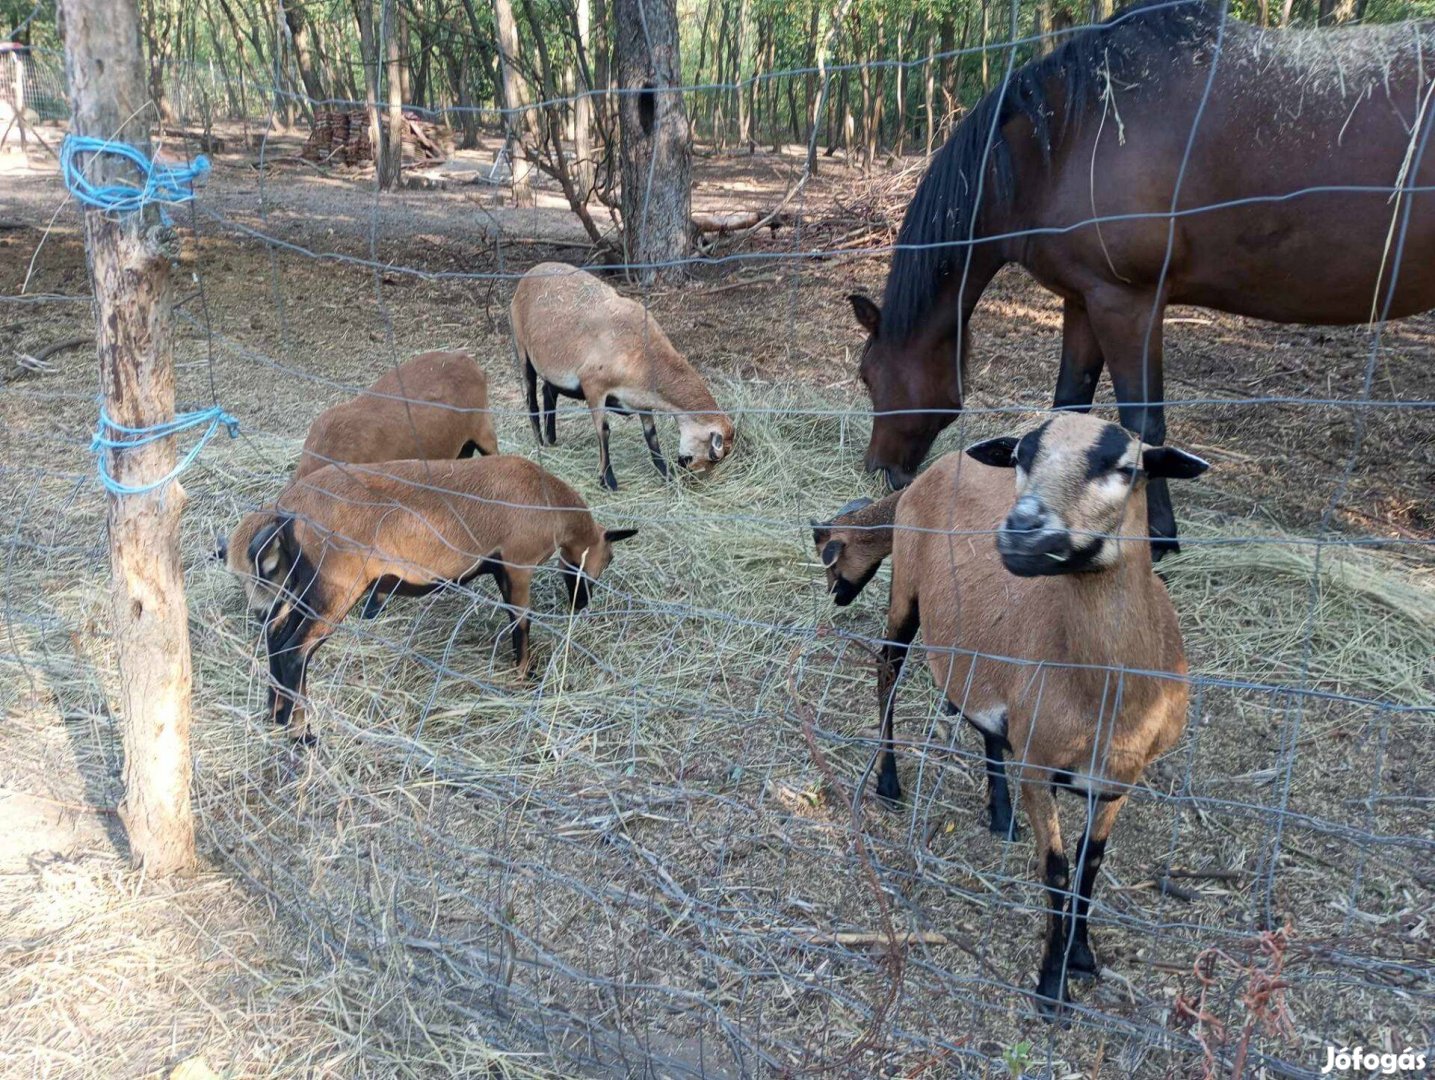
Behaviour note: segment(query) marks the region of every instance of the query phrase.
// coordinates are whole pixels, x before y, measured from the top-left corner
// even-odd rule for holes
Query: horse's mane
[[[965,244],[973,235],[984,160],[992,170],[980,200],[1005,204],[1013,194],[1012,161],[1002,128],[1010,120],[1024,115],[1044,156],[1049,156],[1057,140],[1078,127],[1085,109],[1100,101],[1108,80],[1119,85],[1148,83],[1164,74],[1183,52],[1189,61],[1192,46],[1214,42],[1222,10],[1206,0],[1148,0],[1118,12],[1106,22],[1075,33],[1048,55],[1021,66],[974,107],[930,162],[903,220],[885,288],[880,328],[881,339],[902,343],[915,334],[933,304],[942,278],[963,265]],[[1064,99],[1059,120],[1052,104],[1053,90]]]

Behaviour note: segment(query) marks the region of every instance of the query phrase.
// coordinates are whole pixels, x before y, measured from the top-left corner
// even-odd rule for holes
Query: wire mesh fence
[[[211,183],[174,216],[184,236],[175,313],[182,402],[221,405],[241,421],[240,439],[214,441],[183,478],[195,672],[195,796],[207,850],[304,935],[306,972],[362,972],[349,1020],[458,1071],[635,1076],[1317,1075],[1329,1044],[1430,1052],[1435,854],[1425,750],[1435,716],[1435,594],[1430,585],[1431,328],[1426,317],[1316,334],[1192,311],[1167,322],[1169,440],[1213,459],[1213,471],[1175,493],[1184,550],[1160,565],[1185,638],[1188,727],[1131,789],[1097,877],[1090,919],[1101,979],[1077,984],[1061,1023],[1045,1023],[1033,992],[1050,898],[1027,818],[1011,843],[987,830],[985,751],[921,663],[906,666],[895,721],[905,799],[893,806],[874,797],[890,567],[848,608],[832,606],[809,524],[882,487],[859,467],[873,425],[844,294],[878,283],[904,245],[895,232],[923,158],[895,163],[891,180],[807,168],[807,150],[698,157],[694,207],[718,214],[787,195],[791,221],[683,259],[696,283],[680,288],[625,285],[698,367],[738,432],[735,451],[705,478],[659,479],[632,422],[614,422],[609,447],[620,490],[600,486],[588,410],[559,405],[557,446],[534,444],[506,305],[521,274],[548,257],[580,262],[593,247],[552,180],[537,179],[537,204],[516,209],[492,166],[504,133],[486,127],[477,183],[382,195],[336,168],[288,163],[300,138],[269,133],[217,160]],[[270,723],[264,633],[211,552],[244,513],[272,506],[295,468],[310,420],[416,352],[467,348],[486,371],[500,451],[530,457],[578,491],[603,527],[636,527],[574,617],[557,564],[536,569],[529,676],[513,671],[505,604],[482,578],[348,617],[312,662],[306,697],[315,746],[295,746]],[[113,644],[105,634],[104,503],[87,450],[95,386],[85,366],[39,355],[42,345],[83,333],[88,309],[77,224],[53,176],[16,188],[3,299],[19,364],[0,391],[5,451],[4,681],[17,724],[90,723],[112,750]],[[1062,316],[1042,292],[1009,275],[995,281],[974,324],[962,404],[930,456],[1028,427],[1049,400]],[[1387,255],[1422,237],[1429,187],[1418,101],[1382,199],[1395,204]],[[266,115],[275,91],[199,73],[171,81],[178,119]],[[981,660],[1027,671],[1036,702],[1071,656],[1022,654],[1014,627]],[[1336,211],[1368,194],[1356,184],[1293,181],[1260,193],[1259,207],[1305,198]],[[1152,217],[1182,223],[1234,207],[1246,194],[1207,190]],[[1044,234],[1129,224],[1092,206]],[[1066,836],[1081,837],[1087,798],[1060,804]],[[1130,691],[1147,673],[1119,656],[1106,677]],[[1031,40],[990,49],[1019,75]],[[989,527],[953,530],[971,545],[996,543]],[[769,74],[771,80],[832,78],[831,69]],[[1202,61],[1220,63],[1225,20]]]

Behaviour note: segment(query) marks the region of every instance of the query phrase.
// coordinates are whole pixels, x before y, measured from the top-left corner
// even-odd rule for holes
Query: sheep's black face
[[[1208,467],[1204,461],[1174,448],[1146,446],[1120,426],[1084,414],[1061,413],[1020,437],[1007,436],[978,443],[966,449],[970,456],[986,465],[1014,469],[1017,499],[997,533],[996,547],[1005,567],[1015,575],[1028,577],[1101,571],[1116,565],[1129,545],[1148,552],[1145,486],[1148,477],[1194,478]]]

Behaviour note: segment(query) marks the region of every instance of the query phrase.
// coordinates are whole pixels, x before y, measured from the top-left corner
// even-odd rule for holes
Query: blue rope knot
[[[76,200],[88,207],[111,213],[132,213],[151,203],[175,205],[194,199],[193,184],[210,172],[209,159],[200,154],[187,166],[162,166],[130,145],[92,137],[68,135],[63,142],[60,160],[61,171],[66,187]],[[142,188],[122,183],[96,184],[85,176],[77,160],[78,154],[114,154],[130,162],[145,179]]]
[[[222,425],[232,439],[239,436],[239,420],[218,406],[176,415],[173,419],[151,427],[134,428],[119,423],[110,418],[102,403],[100,410],[98,426],[89,448],[97,457],[97,469],[101,485],[114,495],[135,495],[148,493],[166,485],[176,478],[196,460],[199,454]],[[137,486],[126,485],[116,480],[109,470],[105,455],[106,450],[122,451],[140,447],[206,424],[206,430],[175,467],[159,480]],[[115,432],[118,437],[106,432]]]

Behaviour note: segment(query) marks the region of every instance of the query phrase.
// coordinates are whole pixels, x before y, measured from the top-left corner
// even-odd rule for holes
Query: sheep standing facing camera
[[[618,487],[609,457],[609,413],[639,416],[652,460],[660,474],[667,478],[669,470],[660,448],[653,413],[676,414],[680,433],[679,466],[705,473],[733,452],[734,424],[720,409],[701,376],[676,349],[643,305],[628,299],[590,273],[567,264],[550,262],[534,266],[520,279],[509,309],[515,349],[523,372],[532,426],[539,445],[556,445],[556,404],[558,396],[586,400],[598,435],[600,482],[611,491]],[[543,405],[540,410],[536,391],[540,376],[543,383]]]
[[[877,682],[882,744],[878,793],[892,801],[902,798],[892,743],[895,688],[907,650],[921,627],[930,669],[948,709],[977,728],[985,740],[992,830],[1005,837],[1014,835],[1006,757],[1017,778],[1050,902],[1050,924],[1037,990],[1044,1013],[1051,1017],[1067,998],[1067,977],[1093,977],[1100,967],[1088,944],[1087,920],[1093,889],[1115,819],[1149,762],[1176,743],[1187,724],[1187,667],[1176,614],[1162,581],[1152,571],[1145,488],[1149,478],[1196,478],[1208,465],[1172,447],[1145,445],[1121,427],[1089,416],[1062,413],[1022,436],[991,439],[940,460],[903,492],[897,506],[892,536],[891,598]],[[1055,803],[1057,790],[1076,792],[1087,804],[1087,826],[1077,854],[1078,879],[1074,893]]]

